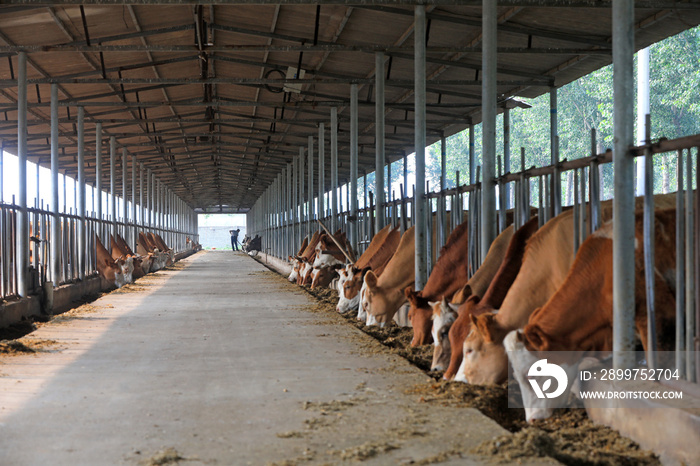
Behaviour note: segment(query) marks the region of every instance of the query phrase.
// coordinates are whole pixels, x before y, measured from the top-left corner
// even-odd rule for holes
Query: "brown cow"
[[[367,289],[362,299],[362,304],[369,317],[371,314],[381,326],[391,321],[395,314],[406,300],[403,290],[413,284],[415,275],[415,227],[411,227],[403,235],[395,253],[387,264],[384,270],[378,279],[374,271],[368,271],[364,279]]]
[[[391,225],[387,225],[376,234],[363,254],[357,260],[350,264],[347,264],[343,269],[339,270],[339,277],[337,283],[337,288],[341,301],[343,298],[343,290],[345,282],[350,280],[354,275],[353,269],[362,269],[361,264],[367,261],[370,256],[374,255],[379,246],[385,239],[391,229]]]
[[[135,256],[128,254],[128,252],[122,249],[121,246],[114,236],[110,234],[110,244],[112,251],[111,257],[116,261],[121,259],[125,264],[125,281],[128,283],[132,283],[134,278],[134,272],[137,266]],[[140,260],[138,266],[140,276],[143,276],[140,265]]]
[[[312,263],[313,269],[311,272],[311,289],[318,287],[327,287],[337,275],[337,270],[343,267],[346,257],[336,243],[340,244],[344,247],[346,252],[352,257],[351,252],[351,247],[348,242],[345,233],[339,229],[334,235],[335,241],[326,233],[322,234],[316,246],[316,257]]]
[[[342,312],[360,307],[360,292],[364,282],[364,276],[369,270],[373,270],[378,277],[397,249],[401,236],[399,229],[397,228],[392,229],[388,226],[375,236],[367,249],[351,269],[344,272],[349,276],[343,284],[342,292],[339,295],[339,302],[337,306],[338,312]],[[387,234],[380,234],[385,231]],[[362,316],[358,315],[358,319]]]
[[[552,409],[562,406],[562,398],[538,400],[529,383],[525,383],[529,367],[539,359],[537,351],[566,351],[567,357],[562,360],[554,361],[573,375],[582,356],[592,356],[612,350],[613,296],[612,220],[583,243],[563,284],[544,306],[533,312],[522,332],[516,331],[507,335],[504,344],[526,403],[526,420],[550,417]],[[655,212],[655,301],[658,348],[662,351],[673,351],[675,328],[675,277],[676,257],[675,244],[676,212],[674,208]],[[635,222],[635,324],[644,348],[648,348],[647,334],[646,289],[644,276],[643,243],[643,213],[637,212]]]
[[[468,258],[468,242],[469,222],[467,221],[458,226],[452,231],[440,253],[439,257],[423,289],[417,292],[408,286],[404,292],[410,304],[408,315],[413,328],[413,338],[410,346],[416,346],[430,343],[432,323],[432,310],[429,304],[430,301],[437,301],[444,298],[449,300],[468,280],[469,265]]]
[[[108,283],[113,284],[118,288],[122,287],[125,283],[124,270],[124,264],[122,260],[116,261],[113,259],[100,240],[98,235],[95,235],[96,255],[96,268],[100,276],[105,279]]]
[[[309,241],[308,236],[305,236],[301,246],[297,253],[294,257],[290,256],[287,258],[292,265],[292,270],[288,278],[289,282],[295,283],[297,280],[301,263],[299,258],[303,253],[308,245]]]
[[[449,364],[443,377],[448,380],[454,376],[461,363],[463,342],[471,328],[471,315],[484,296],[486,302],[492,302],[499,305],[519,270],[525,245],[527,241],[537,228],[539,220],[535,217],[515,232],[512,225],[502,232],[492,245],[488,252],[484,262],[477,272],[480,276],[475,286],[480,288],[485,281],[485,277],[491,279],[488,288],[478,293],[473,293],[465,299],[456,311],[458,316],[451,327],[438,331],[444,336],[447,332],[447,339],[443,337],[434,350],[434,360],[440,360],[435,353],[442,352],[442,364],[448,359]],[[444,367],[439,365],[434,370],[439,370]],[[470,287],[475,280],[469,280]],[[449,324],[449,316],[446,323]]]
[[[560,286],[567,274],[573,262],[573,211],[569,210],[552,219],[531,237],[526,246],[520,269],[501,304],[500,310],[495,313],[497,308],[484,305],[480,306],[481,314],[468,316],[472,321],[472,326],[463,344],[463,359],[454,380],[478,384],[489,384],[500,383],[507,375],[507,360],[502,344],[503,338],[508,331],[522,327],[533,310],[544,303]]]
[[[531,313],[538,307],[544,305],[563,283],[573,262],[573,211],[567,211],[551,220],[531,238],[528,243],[520,272],[508,292],[499,311],[494,314],[495,309],[472,319],[475,324],[465,341],[463,348],[464,354],[462,364],[455,379],[478,384],[496,384],[506,379],[508,365],[502,339],[511,331],[521,328],[526,324]],[[675,194],[655,196],[655,204],[658,209],[664,209],[675,205]],[[612,201],[606,201],[601,204],[601,216],[604,223],[612,218]],[[643,198],[637,197],[636,208],[640,210],[643,206]]]

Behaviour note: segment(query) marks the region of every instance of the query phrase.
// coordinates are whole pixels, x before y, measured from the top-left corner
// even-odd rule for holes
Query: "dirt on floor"
[[[398,327],[393,323],[383,328],[366,326],[356,319],[356,310],[342,315],[347,322],[376,339],[382,345],[362,347],[362,351],[375,352],[385,351],[400,355],[424,371],[436,381],[430,383],[420,384],[406,390],[407,394],[416,396],[417,403],[435,403],[446,406],[475,408],[514,434],[495,438],[478,446],[471,452],[487,456],[494,462],[517,462],[522,459],[549,457],[567,465],[578,466],[602,466],[661,465],[658,457],[653,452],[642,450],[636,443],[605,426],[595,424],[588,418],[584,409],[556,410],[553,417],[527,424],[523,409],[508,407],[509,390],[507,384],[496,386],[483,386],[443,381],[441,373],[431,372],[432,345],[424,345],[417,348],[411,347],[412,329]],[[335,309],[338,299],[337,291],[330,289],[313,289],[301,287],[319,302],[313,308],[313,312],[339,315]],[[437,457],[428,459],[421,464],[437,463],[445,460],[456,453],[447,451]],[[368,445],[357,452],[346,452],[345,455],[363,455],[363,451],[371,452],[381,447]],[[511,392],[519,392],[515,386]]]

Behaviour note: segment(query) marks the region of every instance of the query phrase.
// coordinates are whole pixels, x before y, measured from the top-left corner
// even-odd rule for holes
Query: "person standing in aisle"
[[[239,250],[238,243],[238,235],[240,231],[240,229],[235,229],[237,230],[230,230],[231,240],[232,249],[233,251],[237,251]]]

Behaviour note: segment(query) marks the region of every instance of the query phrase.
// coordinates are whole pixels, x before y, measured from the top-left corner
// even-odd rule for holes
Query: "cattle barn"
[[[0,13],[0,465],[77,464],[467,464],[697,464],[700,453],[700,259],[699,128],[684,136],[652,138],[649,110],[649,47],[700,25],[698,0],[374,0],[288,1],[88,0],[3,0]],[[595,128],[573,135],[560,125],[561,88],[613,64],[609,149],[602,147]],[[544,162],[529,167],[511,146],[511,113],[533,111],[533,98],[549,98]],[[246,214],[246,230],[231,251],[201,248],[198,228],[200,215]],[[675,189],[653,190],[661,159],[673,160]],[[590,150],[570,160],[562,158],[560,136],[585,141]],[[426,175],[428,146],[441,147],[438,184]],[[448,138],[464,133],[464,149],[448,151]],[[696,88],[681,105],[698,106]],[[467,169],[448,174],[448,163],[456,162]],[[698,61],[696,39],[689,60]]]

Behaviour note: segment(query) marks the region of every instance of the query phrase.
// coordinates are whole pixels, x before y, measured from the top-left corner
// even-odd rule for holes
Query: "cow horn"
[[[332,240],[352,265],[355,262],[346,251],[340,244],[333,235],[332,236],[326,227],[321,221],[317,219],[317,221],[321,226],[326,233],[330,236]]]

